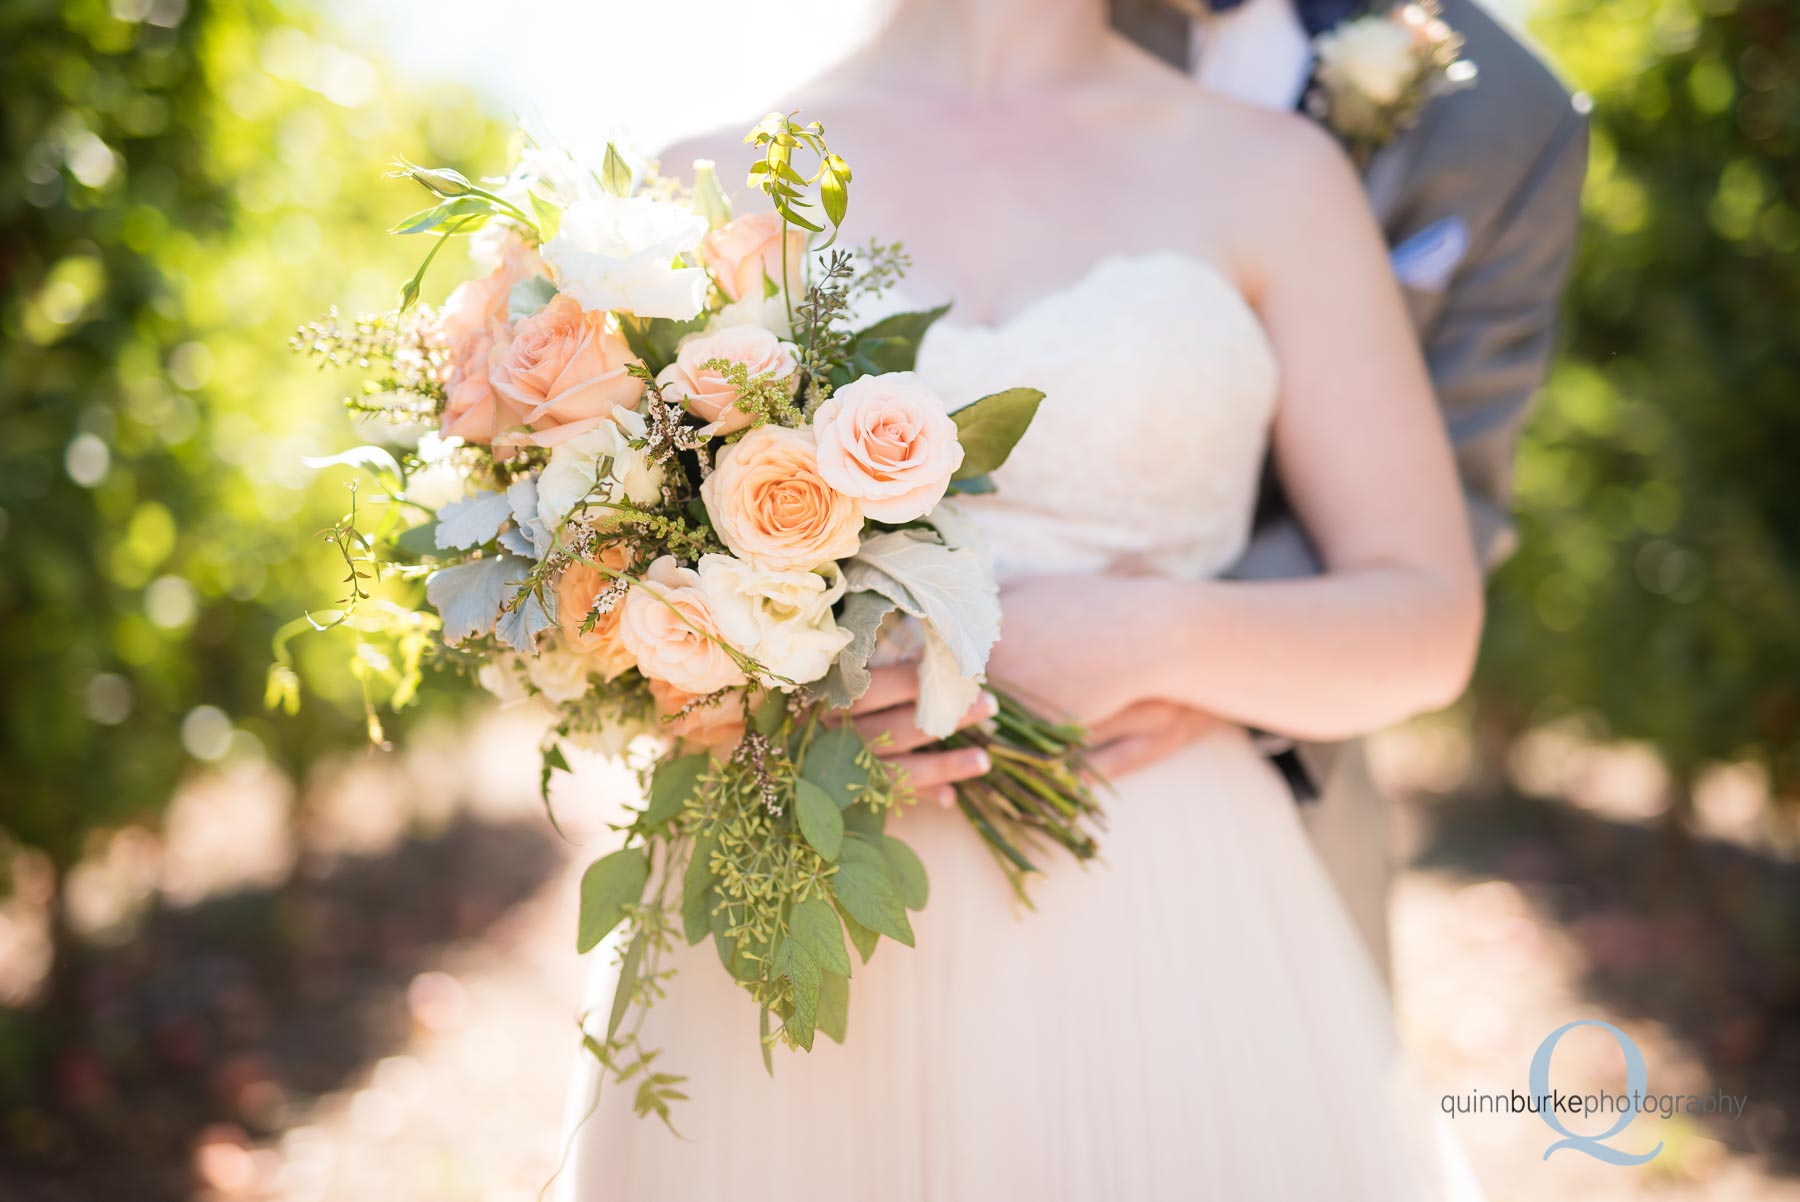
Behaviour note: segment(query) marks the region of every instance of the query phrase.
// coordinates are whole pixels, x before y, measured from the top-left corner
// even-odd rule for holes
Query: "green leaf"
[[[550,797],[550,784],[553,774],[558,771],[566,773],[570,772],[569,765],[559,743],[552,743],[542,752],[540,770],[540,795],[547,816],[553,828],[560,837],[567,838],[556,818]]]
[[[867,785],[868,772],[857,762],[864,749],[864,743],[853,724],[845,722],[837,726],[826,729],[816,737],[807,749],[800,776],[824,792],[839,809],[847,809]]]
[[[752,727],[758,733],[771,738],[775,736],[788,716],[787,696],[777,690],[771,690],[764,702],[757,707],[752,717]]]
[[[390,232],[397,235],[407,235],[428,232],[440,226],[448,220],[480,214],[490,214],[495,210],[491,202],[479,196],[466,195],[444,201],[427,209],[414,213],[395,226]]]
[[[851,917],[869,929],[892,938],[910,947],[915,942],[904,904],[891,880],[885,857],[873,843],[861,838],[848,838],[844,843],[836,873],[832,878],[837,898]]]
[[[906,844],[894,837],[886,836],[881,839],[880,849],[903,903],[908,910],[917,911],[926,907],[929,894],[928,879],[925,868],[915,852]]]
[[[1026,388],[1014,388],[983,397],[956,411],[951,415],[958,428],[965,459],[952,479],[961,480],[989,474],[1002,465],[1028,428],[1044,395],[1040,390]]]
[[[715,946],[722,964],[733,978],[744,983],[752,983],[762,979],[762,965],[744,954],[727,932],[729,922],[724,906],[714,908],[709,917]]]
[[[820,968],[847,976],[851,974],[852,966],[844,945],[843,929],[836,911],[823,897],[814,896],[792,906],[788,918],[788,938],[800,952],[812,959]]]
[[[819,964],[798,947],[793,936],[784,938],[778,946],[773,959],[773,967],[778,976],[786,977],[793,985],[793,1005],[783,1021],[790,1039],[809,1052],[812,1048],[822,984],[822,970]]]
[[[555,285],[548,277],[537,275],[527,278],[514,285],[508,294],[508,318],[516,322],[538,312],[556,295]]]
[[[713,889],[715,877],[711,867],[711,855],[717,844],[717,834],[709,832],[695,840],[683,878],[682,903],[682,920],[684,933],[689,946],[697,944],[711,932],[711,911],[714,904]]]
[[[638,978],[647,940],[646,935],[640,932],[632,941],[622,961],[607,1026],[607,1041],[612,1042],[629,1008]]]
[[[403,491],[406,481],[405,469],[386,448],[373,445],[362,445],[331,456],[301,458],[304,466],[317,469],[334,466],[349,466],[361,468],[370,472],[386,487],[396,492]]]
[[[880,937],[878,933],[870,930],[854,920],[843,908],[840,902],[833,905],[842,921],[847,934],[863,963],[867,964],[872,956]]]
[[[584,873],[580,885],[580,908],[577,950],[585,955],[614,929],[623,918],[625,906],[638,901],[648,880],[650,865],[645,851],[639,847],[617,851],[594,862]]]
[[[844,838],[844,822],[842,812],[827,793],[809,780],[802,778],[795,781],[795,807],[800,829],[808,844],[827,861],[836,861]]]
[[[431,558],[440,556],[442,553],[436,542],[437,523],[435,519],[404,531],[393,540],[393,546],[398,550],[414,558]]]
[[[947,495],[985,495],[994,493],[998,490],[989,475],[976,475],[965,479],[953,480],[947,489]]]
[[[849,979],[842,975],[827,971],[822,976],[816,1024],[817,1030],[841,1045],[846,1040],[849,996]]]
[[[609,141],[606,147],[600,177],[601,186],[609,193],[617,197],[625,197],[629,195],[632,183],[632,171],[618,151],[613,143]]]
[[[860,374],[878,374],[895,371],[908,371],[914,368],[919,345],[928,329],[949,310],[950,304],[946,304],[935,309],[894,314],[875,323],[851,338],[850,354]]]
[[[856,803],[844,811],[845,826],[847,831],[866,836],[880,837],[884,830],[888,812],[886,807],[878,809],[867,804]]]
[[[559,230],[562,213],[561,206],[533,191],[528,194],[529,206],[536,220],[540,243],[547,243],[556,236]]]
[[[697,753],[674,759],[663,764],[655,771],[650,785],[647,807],[635,824],[646,829],[655,828],[678,816],[686,802],[696,793],[699,781],[710,761],[708,753]]]

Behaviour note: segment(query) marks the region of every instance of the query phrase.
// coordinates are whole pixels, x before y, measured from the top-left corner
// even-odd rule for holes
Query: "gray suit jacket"
[[[1443,16],[1465,39],[1463,56],[1479,68],[1475,87],[1432,101],[1416,126],[1376,152],[1363,176],[1371,204],[1390,244],[1397,249],[1454,229],[1466,247],[1439,287],[1402,287],[1459,460],[1476,550],[1489,569],[1510,553],[1514,536],[1508,514],[1515,443],[1553,350],[1555,319],[1578,233],[1579,197],[1586,164],[1586,107],[1576,102],[1537,55],[1473,0],[1442,0]],[[1252,545],[1233,575],[1265,579],[1311,575],[1320,569],[1319,557],[1283,502],[1272,475],[1267,479]],[[1186,71],[1190,40],[1189,18],[1165,0],[1114,0],[1114,25],[1152,52]],[[1329,749],[1307,748],[1305,757],[1319,781],[1329,766]]]

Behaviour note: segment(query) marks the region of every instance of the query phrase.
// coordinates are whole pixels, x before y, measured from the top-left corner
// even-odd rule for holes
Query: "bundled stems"
[[[1085,731],[1078,725],[1051,722],[999,686],[989,685],[1000,706],[991,722],[959,732],[943,742],[947,748],[977,747],[987,752],[994,766],[986,775],[956,784],[957,805],[983,838],[1022,902],[1031,907],[1026,885],[1027,877],[1043,870],[1037,861],[1048,848],[1060,847],[1082,862],[1097,856],[1096,830],[1105,828],[1102,809],[1089,784],[1097,779],[1085,759]]]

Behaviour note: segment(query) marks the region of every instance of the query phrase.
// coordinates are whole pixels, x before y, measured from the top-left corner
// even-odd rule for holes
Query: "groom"
[[[1575,244],[1586,153],[1585,112],[1536,56],[1473,0],[1442,0],[1441,18],[1464,38],[1461,56],[1478,68],[1474,87],[1428,101],[1416,125],[1374,151],[1363,174],[1369,201],[1389,241],[1394,265],[1458,456],[1477,552],[1490,569],[1510,552],[1514,536],[1507,513],[1515,441],[1553,349],[1553,323]],[[1313,38],[1362,13],[1356,0],[1216,0],[1192,19],[1172,0],[1112,0],[1114,27],[1214,90],[1269,107],[1300,108],[1314,68]],[[1301,798],[1321,797],[1304,811],[1317,847],[1381,968],[1388,969],[1387,905],[1391,874],[1386,804],[1369,779],[1359,746],[1271,748]],[[1295,577],[1319,571],[1317,554],[1269,481],[1251,547],[1233,574],[1246,578]],[[1149,757],[1184,743],[1206,721],[1200,715],[1173,713],[1136,745]]]

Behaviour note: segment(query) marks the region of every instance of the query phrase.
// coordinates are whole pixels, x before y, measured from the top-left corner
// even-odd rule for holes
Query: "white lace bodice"
[[[1046,392],[1033,426],[993,478],[999,492],[962,501],[987,532],[1001,576],[1030,572],[1152,574],[1192,578],[1219,574],[1241,554],[1248,537],[1277,389],[1277,362],[1255,314],[1236,287],[1210,264],[1179,251],[1105,257],[1077,282],[1044,295],[1015,316],[996,326],[958,323],[953,312],[933,326],[920,349],[916,370],[955,408],[1002,388],[1027,385]]]

